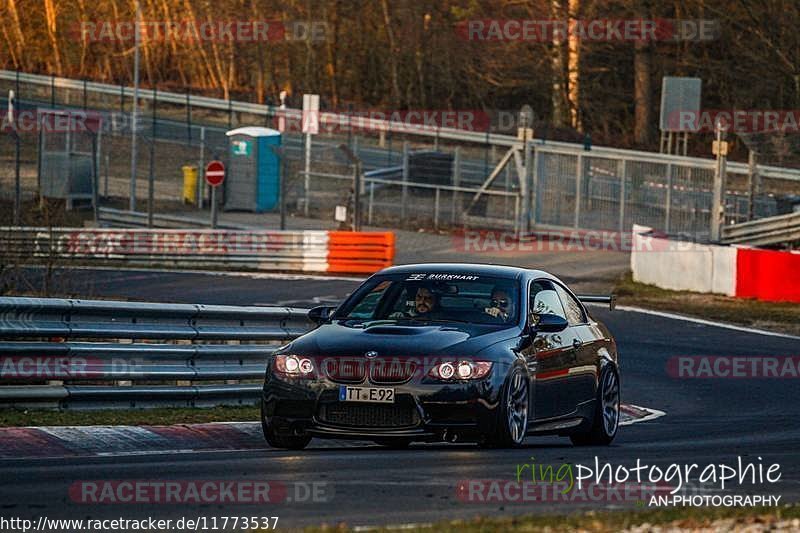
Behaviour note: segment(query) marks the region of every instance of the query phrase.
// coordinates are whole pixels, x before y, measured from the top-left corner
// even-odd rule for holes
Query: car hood
[[[416,357],[438,355],[470,356],[491,345],[515,336],[518,332],[515,327],[499,329],[497,327],[468,324],[392,325],[384,324],[362,328],[337,324],[325,324],[293,341],[290,346],[291,351],[298,354],[312,356],[357,356],[369,351],[376,351],[381,356]]]

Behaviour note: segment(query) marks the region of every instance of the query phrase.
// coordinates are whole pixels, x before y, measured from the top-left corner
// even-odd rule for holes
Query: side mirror
[[[332,306],[318,306],[309,310],[307,315],[310,320],[318,325],[320,325],[328,321],[331,315],[336,308]]]
[[[542,313],[544,314],[531,314],[529,321],[531,331],[536,332],[545,332],[552,333],[562,331],[568,327],[568,323],[566,319],[556,314]]]

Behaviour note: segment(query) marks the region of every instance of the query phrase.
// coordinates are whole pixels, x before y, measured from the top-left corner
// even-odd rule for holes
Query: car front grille
[[[321,405],[318,414],[320,421],[330,424],[353,427],[388,428],[408,427],[416,425],[419,419],[416,410],[412,407],[395,404],[375,404],[338,402]]]
[[[412,361],[391,361],[377,360],[370,362],[370,381],[377,384],[397,384],[406,382],[413,376],[418,365]]]
[[[358,383],[364,380],[366,373],[366,361],[361,358],[344,357],[340,358],[327,358],[322,365],[322,369],[327,378],[338,383]]]

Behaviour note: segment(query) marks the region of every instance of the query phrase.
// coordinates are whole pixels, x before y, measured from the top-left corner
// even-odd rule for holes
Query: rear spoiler
[[[579,300],[584,303],[595,303],[608,304],[610,309],[614,310],[616,306],[616,297],[615,293],[610,295],[578,295]]]

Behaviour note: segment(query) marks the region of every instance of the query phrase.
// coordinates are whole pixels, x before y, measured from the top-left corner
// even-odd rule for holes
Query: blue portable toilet
[[[225,209],[261,212],[272,210],[278,205],[280,193],[280,160],[272,148],[281,146],[281,133],[277,130],[261,127],[242,127],[227,132],[230,149],[228,167],[225,184]]]

